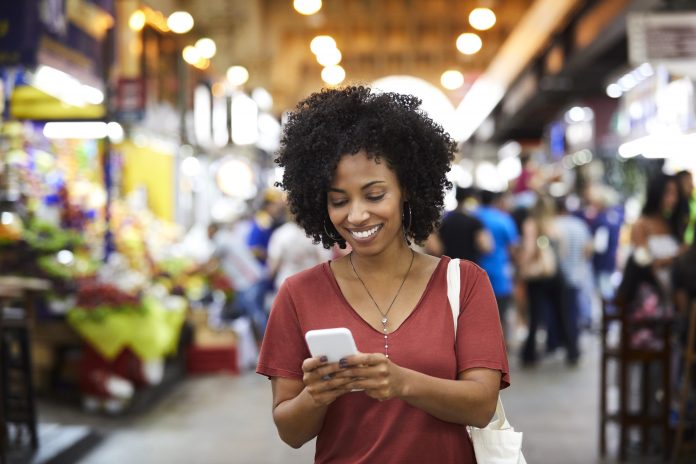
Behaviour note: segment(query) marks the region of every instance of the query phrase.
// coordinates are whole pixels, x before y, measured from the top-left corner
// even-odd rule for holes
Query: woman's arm
[[[469,369],[461,373],[457,380],[448,380],[434,377],[396,365],[383,355],[378,353],[357,355],[347,358],[348,368],[338,373],[335,377],[351,377],[356,379],[348,385],[349,388],[364,389],[366,394],[381,401],[394,398],[399,398],[441,420],[456,423],[484,427],[489,423],[495,411],[501,378],[501,372],[484,368]]]
[[[304,375],[303,380],[276,377],[272,378],[273,406],[273,416],[280,438],[286,443],[294,448],[298,448],[315,437],[321,429],[328,406],[337,398],[351,389],[345,386],[351,379],[333,377],[340,369],[337,363],[329,364],[318,358],[308,358],[302,365]]]
[[[482,368],[468,370],[460,374],[457,381],[443,379],[429,376],[416,371],[409,370],[406,375],[406,381],[403,388],[402,398],[411,405],[426,411],[440,420],[479,427],[485,427],[489,423],[495,412],[499,390],[501,375],[499,371]]]
[[[284,378],[274,378],[271,380],[273,395],[273,416],[280,438],[286,443],[294,448],[298,448],[318,434],[322,426],[327,406],[317,404],[307,392],[303,382],[299,380]]]

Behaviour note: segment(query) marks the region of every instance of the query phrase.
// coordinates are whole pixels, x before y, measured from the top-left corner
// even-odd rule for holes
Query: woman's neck
[[[404,242],[398,242],[384,250],[379,254],[366,256],[353,251],[351,257],[353,265],[363,273],[377,276],[381,274],[388,275],[396,273],[402,273],[401,269],[407,266],[412,257],[413,252],[409,246]]]

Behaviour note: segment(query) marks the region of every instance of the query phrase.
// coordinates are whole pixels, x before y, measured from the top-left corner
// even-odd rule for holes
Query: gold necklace
[[[384,347],[385,351],[385,356],[389,358],[388,350],[389,346],[388,339],[388,331],[387,327],[388,323],[388,314],[399,294],[410,272],[415,257],[415,253],[411,248],[412,255],[410,263],[406,273],[395,295],[385,313],[382,311],[366,285],[357,272],[352,259],[352,250],[349,256],[349,260],[354,273],[362,285],[371,300],[382,317],[381,318],[381,322],[383,326],[383,330],[385,343]]]

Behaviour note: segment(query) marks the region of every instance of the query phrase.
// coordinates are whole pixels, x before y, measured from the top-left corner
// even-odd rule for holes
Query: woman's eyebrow
[[[386,183],[386,181],[380,180],[377,180],[369,182],[361,187],[361,190],[364,190],[376,184],[382,183]],[[332,187],[329,187],[328,191],[331,192],[342,193],[346,193],[345,190],[340,189]]]

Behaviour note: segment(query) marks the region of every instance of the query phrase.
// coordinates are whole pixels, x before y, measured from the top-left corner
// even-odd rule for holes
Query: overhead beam
[[[468,140],[498,104],[511,84],[542,49],[557,30],[564,25],[572,13],[586,2],[582,0],[537,0],[523,17],[502,46],[486,70],[477,80],[457,108],[457,130],[453,137],[460,141]]]

